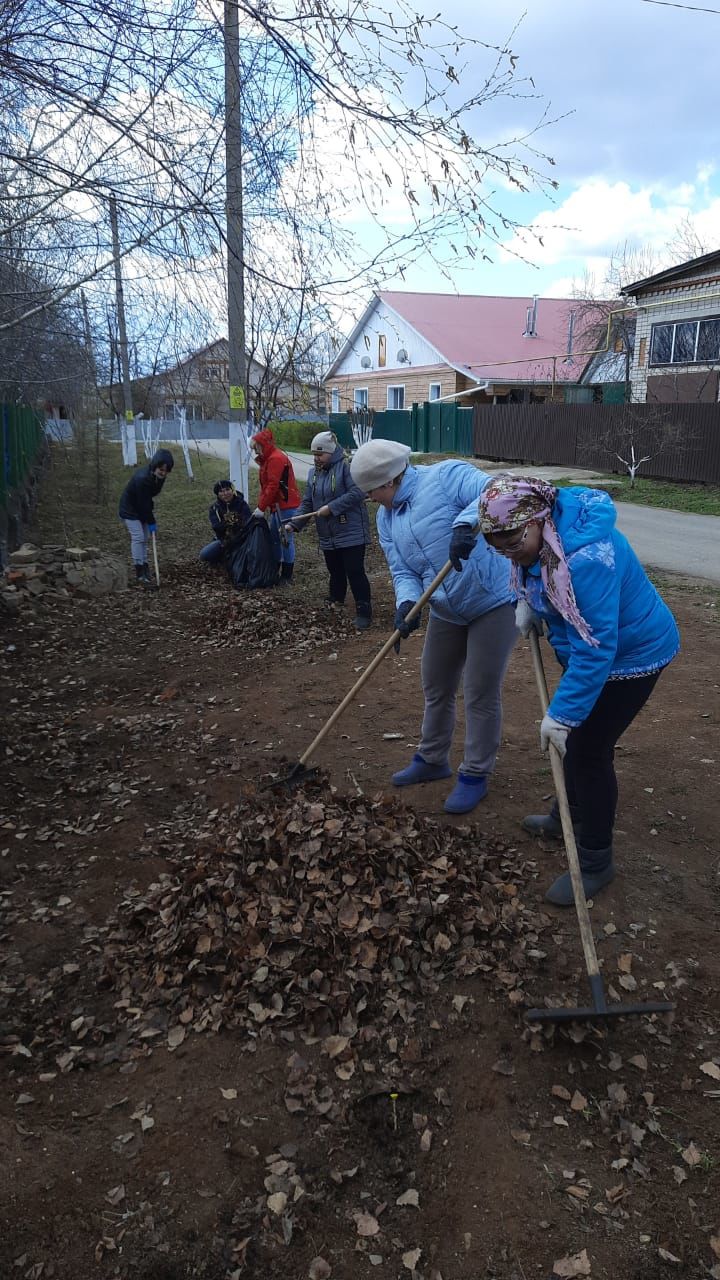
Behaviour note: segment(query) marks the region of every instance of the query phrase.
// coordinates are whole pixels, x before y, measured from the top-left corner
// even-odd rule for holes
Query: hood
[[[153,455],[150,461],[149,465],[152,470],[160,465],[164,465],[168,468],[168,473],[173,469],[174,463],[174,459],[173,455],[168,449],[160,448]]]
[[[265,428],[252,436],[251,443],[259,447],[263,461],[276,446],[273,434],[269,428]]]
[[[553,517],[566,553],[570,554],[582,547],[605,539],[610,535],[615,525],[617,514],[613,501],[606,492],[584,487],[571,487],[560,489],[553,510]]]

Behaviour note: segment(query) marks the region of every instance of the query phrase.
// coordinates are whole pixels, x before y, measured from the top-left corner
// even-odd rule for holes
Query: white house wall
[[[717,368],[717,364],[675,364],[650,368],[651,329],[653,325],[720,315],[720,279],[718,279],[717,264],[705,274],[712,277],[705,279],[700,275],[688,280],[687,284],[680,288],[673,284],[638,297],[638,310],[636,323],[634,356],[631,374],[632,398],[636,403],[645,403],[647,396],[647,376],[653,377],[664,374],[697,373],[709,372]],[[642,366],[637,365],[642,339],[646,340],[644,344],[644,362]]]
[[[385,372],[445,363],[440,353],[424,339],[393,310],[378,300],[377,304],[368,317],[362,329],[356,334],[352,345],[334,371],[334,376],[350,375],[355,377],[379,371],[378,357],[379,337],[384,334],[386,341],[386,363],[381,370]],[[404,348],[410,357],[408,363],[397,362],[397,352]],[[372,362],[369,368],[362,368],[361,359],[367,356]]]

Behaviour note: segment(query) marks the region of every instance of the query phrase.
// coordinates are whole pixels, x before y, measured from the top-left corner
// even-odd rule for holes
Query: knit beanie
[[[406,469],[412,448],[398,442],[380,439],[374,439],[359,447],[353,456],[350,465],[351,476],[356,485],[365,493],[389,483]]]
[[[337,438],[333,432],[327,430],[316,434],[312,439],[310,448],[313,453],[322,452],[333,453],[337,446],[338,442]]]

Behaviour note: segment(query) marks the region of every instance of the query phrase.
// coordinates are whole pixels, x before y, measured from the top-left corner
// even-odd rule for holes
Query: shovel
[[[280,785],[297,785],[315,774],[316,770],[306,768],[307,762],[334,725],[393,647],[403,638],[400,630],[395,630],[382,647],[334,711],[296,763],[285,777],[274,779],[269,785],[273,787]],[[449,559],[427,588],[406,615],[406,621],[411,621],[422,609],[453,568],[452,563]]]
[[[629,1005],[621,1004],[608,1006],[605,997],[585,894],[565,783],[562,756],[551,742],[549,751],[555,791],[558,803],[576,910],[593,1005],[589,1007],[571,1007],[532,1009],[524,1014],[528,1021],[539,1023],[565,1023],[575,1021],[607,1020],[628,1016],[638,1016],[673,1011],[674,1005],[669,1002],[655,1002]],[[537,687],[543,714],[547,712],[549,701],[547,686],[537,632],[532,630],[529,637]]]

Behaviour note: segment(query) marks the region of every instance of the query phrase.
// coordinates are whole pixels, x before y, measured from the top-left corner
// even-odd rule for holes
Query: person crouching
[[[227,540],[244,527],[251,517],[251,512],[243,494],[236,490],[230,479],[222,479],[212,487],[216,500],[209,508],[209,519],[215,538],[202,548],[199,554],[200,561],[215,566],[221,564]]]

